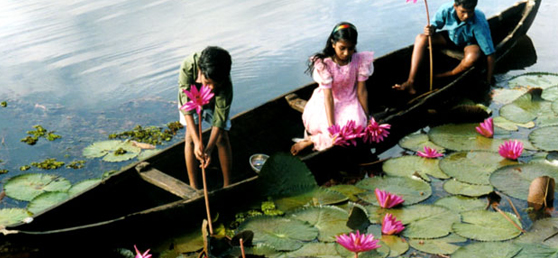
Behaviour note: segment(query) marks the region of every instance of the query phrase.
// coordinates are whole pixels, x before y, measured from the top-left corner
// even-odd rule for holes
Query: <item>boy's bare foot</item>
[[[293,155],[297,155],[303,150],[307,148],[313,144],[309,139],[305,139],[300,141],[299,141],[292,145],[291,150],[291,154]]]
[[[414,88],[413,82],[409,81],[407,81],[401,84],[397,84],[391,87],[394,89],[401,91],[406,91],[411,95],[412,95],[416,94],[416,90]]]

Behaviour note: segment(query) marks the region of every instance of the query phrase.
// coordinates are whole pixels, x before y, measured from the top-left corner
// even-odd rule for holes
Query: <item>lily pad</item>
[[[64,201],[68,199],[70,195],[66,192],[45,192],[36,197],[28,204],[27,209],[34,214],[37,214],[42,211],[47,209],[48,208]]]
[[[420,251],[427,253],[439,255],[440,254],[444,254],[446,255],[454,253],[460,246],[454,243],[460,243],[465,242],[468,240],[460,236],[453,234],[440,238],[432,239],[409,239],[409,245],[414,248]]]
[[[494,117],[493,120],[494,126],[501,128],[508,131],[515,131],[519,130],[519,127],[528,128],[532,128],[535,126],[535,122],[531,121],[526,123],[517,123],[500,116],[496,117]]]
[[[291,218],[307,222],[319,230],[318,240],[322,242],[336,242],[336,236],[353,230],[346,226],[349,214],[348,212],[340,208],[333,206],[314,206],[312,207],[303,208],[295,211],[291,214]]]
[[[458,195],[462,195],[472,197],[476,197],[485,195],[493,191],[493,187],[490,185],[478,185],[466,183],[455,180],[449,180],[444,183],[443,187],[445,191],[451,194]]]
[[[73,185],[68,191],[68,192],[70,196],[74,196],[88,189],[92,186],[97,184],[102,181],[100,180],[102,179],[86,179],[88,180],[84,180]]]
[[[544,89],[541,95],[543,99],[547,100],[548,101],[553,101],[558,100],[558,86],[552,86],[554,87],[549,87]]]
[[[542,244],[553,247],[558,248],[558,218],[544,218],[546,219],[541,219],[534,222],[529,231],[524,234],[514,241],[517,243],[532,244]]]
[[[455,195],[457,196],[449,196],[441,198],[435,201],[434,204],[440,206],[445,207],[453,211],[459,212],[471,210],[482,209],[486,206],[486,201],[477,198],[473,198],[462,196]]]
[[[318,229],[306,222],[294,219],[290,219],[273,216],[255,216],[246,220],[238,226],[237,233],[246,230],[250,230],[254,233],[253,244],[265,243],[280,251],[291,251],[299,249],[303,246],[305,241],[310,241],[315,240],[319,233]]]
[[[380,245],[386,245],[390,250],[389,257],[397,257],[405,253],[409,248],[409,244],[406,240],[399,236],[395,235],[381,235],[381,239]]]
[[[473,184],[483,184],[487,185],[490,184],[489,178],[491,173],[497,169],[504,166],[518,164],[517,162],[501,157],[498,153],[482,151],[470,151],[466,152],[456,152],[449,155],[439,162],[440,169],[448,175],[462,182]]]
[[[375,177],[364,179],[358,182],[355,186],[372,191],[359,194],[358,197],[365,201],[374,205],[378,205],[374,190],[377,188],[400,196],[405,200],[402,205],[411,205],[422,201],[428,198],[432,193],[431,185],[419,179],[414,179],[407,177]]]
[[[96,142],[86,147],[83,151],[83,155],[88,158],[98,158],[103,157],[103,160],[109,162],[117,162],[124,161],[137,157],[141,151],[141,148],[134,146],[131,142],[127,141],[110,140],[106,141]]]
[[[479,243],[474,243],[460,247],[457,251],[452,254],[451,258],[469,258],[473,257],[478,258],[511,258],[515,256],[522,248],[510,242],[477,242]]]
[[[344,195],[348,197],[350,201],[355,202],[358,200],[357,194],[362,193],[367,191],[367,190],[357,187],[354,185],[335,185],[328,188],[327,189],[342,193]]]
[[[402,234],[406,237],[411,238],[429,239],[442,237],[447,235],[451,232],[452,224],[460,221],[459,213],[440,206],[432,205],[424,205],[421,204],[417,205],[409,206],[399,209],[391,209],[389,212],[402,222],[406,227]]]
[[[11,178],[5,183],[4,188],[6,195],[17,200],[30,201],[44,192],[67,191],[71,187],[71,183],[67,180],[61,177],[54,175],[36,173],[38,174],[22,174]]]
[[[439,159],[432,159],[424,158],[417,156],[403,156],[396,158],[390,159],[383,163],[382,170],[388,175],[393,176],[412,177],[415,173],[419,174],[421,178],[427,181],[430,181],[429,175],[441,179],[446,179],[450,177],[440,170],[439,163]]]
[[[514,77],[508,81],[508,86],[511,88],[523,87],[528,88],[540,88],[544,89],[558,85],[558,74],[542,72],[528,72],[530,73],[525,73]]]
[[[493,212],[484,210],[474,210],[470,211],[461,212],[462,222],[454,223],[453,226],[453,231],[459,235],[468,238],[481,241],[502,241],[514,238],[520,235],[521,231],[518,229],[501,214],[497,212]],[[514,214],[505,212],[509,218],[511,218],[517,225],[521,226],[521,223]]]
[[[28,210],[17,208],[3,208],[5,209],[0,209],[0,226],[5,226],[21,222],[26,218],[31,216],[31,215]]]
[[[260,188],[265,196],[288,196],[293,194],[293,190],[296,190],[296,194],[318,188],[316,181],[312,173],[304,163],[299,158],[287,153],[278,153],[271,156],[264,164],[258,178]]]
[[[558,180],[558,166],[552,164],[548,162],[535,162],[533,163],[523,164],[503,167],[497,170],[491,175],[490,180],[491,184],[496,188],[506,194],[513,197],[524,200],[527,200],[529,187],[532,181],[536,178],[542,176],[548,176],[554,178],[554,180]]]
[[[287,211],[305,206],[320,205],[327,205],[336,204],[347,201],[348,197],[338,192],[330,190],[326,188],[316,188],[309,191],[292,190],[292,192],[298,192],[298,194],[293,194],[289,196],[283,197],[278,198],[274,200],[276,205],[279,210]]]
[[[516,244],[521,247],[522,247],[521,251],[513,258],[555,258],[557,253],[558,253],[558,248],[545,245],[541,244]]]
[[[428,147],[432,148],[436,150],[440,153],[444,153],[445,149],[442,147],[437,145],[429,140],[428,135],[423,133],[415,133],[406,136],[399,141],[399,145],[403,148],[416,152],[417,151],[423,151],[424,147]]]
[[[544,127],[538,128],[532,131],[529,135],[529,141],[536,147],[542,150],[547,151],[558,151],[558,138],[555,136],[558,135],[558,126],[548,126]]]
[[[304,245],[298,250],[292,252],[286,253],[286,257],[311,257],[332,258],[338,258],[339,256],[336,250],[336,243],[322,243],[318,242],[316,243],[309,243]]]
[[[258,244],[258,245],[251,247],[244,247],[245,254],[249,257],[251,257],[247,255],[249,255],[259,256],[272,258],[279,257],[284,257],[284,252],[280,252],[276,250],[272,247],[266,244]],[[241,257],[242,254],[239,246],[235,246],[229,251],[231,252],[227,253],[233,257]],[[183,257],[179,256],[175,258],[181,258]],[[197,257],[197,253],[196,256],[194,257]]]
[[[543,113],[551,112],[551,102],[545,100],[539,95],[543,92],[539,90],[531,90],[518,98],[511,103],[505,105],[500,108],[500,115],[505,118],[511,121],[519,123],[526,123],[534,120],[538,116]]]

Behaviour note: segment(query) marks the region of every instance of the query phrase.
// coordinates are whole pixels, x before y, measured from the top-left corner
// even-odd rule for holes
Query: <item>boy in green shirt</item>
[[[212,89],[215,95],[211,102],[203,107],[202,115],[202,119],[212,125],[210,137],[204,149],[198,133],[198,115],[194,110],[186,111],[180,110],[180,120],[182,124],[186,126],[185,143],[185,158],[190,184],[193,188],[198,189],[198,177],[199,171],[198,166],[206,168],[211,161],[211,154],[215,146],[217,147],[219,159],[223,175],[224,186],[228,186],[230,183],[229,179],[232,168],[232,152],[228,134],[231,126],[229,114],[233,96],[232,83],[230,77],[230,73],[232,61],[229,53],[225,50],[219,47],[209,46],[200,53],[196,53],[186,58],[181,65],[179,73],[179,88],[178,101],[180,107],[189,101],[188,97],[184,94],[183,90],[190,90],[191,85],[195,85],[198,89],[201,85],[205,85]]]

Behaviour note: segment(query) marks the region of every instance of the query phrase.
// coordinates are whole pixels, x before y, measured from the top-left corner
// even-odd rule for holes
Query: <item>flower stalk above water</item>
[[[389,213],[387,213],[383,219],[382,224],[381,232],[386,235],[391,235],[400,233],[401,231],[405,229],[405,228],[400,220],[399,222],[396,217]]]
[[[522,153],[524,148],[523,147],[523,143],[517,140],[508,140],[510,141],[506,141],[501,145],[499,147],[499,153],[502,157],[513,160],[517,160],[518,158]]]
[[[386,191],[383,191],[377,188],[376,187],[375,192],[375,193],[379,206],[383,208],[391,208],[400,204],[404,202],[404,201],[400,196],[390,193]]]
[[[480,123],[478,127],[476,127],[476,131],[480,134],[488,138],[492,138],[494,134],[493,122],[493,118],[491,117],[492,118],[485,119],[484,122]]]
[[[425,146],[424,147],[424,152],[421,151],[417,151],[417,155],[421,157],[428,158],[434,158],[441,157],[444,155],[440,153],[435,149]]]
[[[379,240],[375,239],[373,234],[362,234],[357,230],[356,235],[355,233],[343,234],[336,237],[337,242],[342,246],[348,250],[355,253],[355,257],[358,258],[358,253],[373,250],[382,246],[378,245]]]

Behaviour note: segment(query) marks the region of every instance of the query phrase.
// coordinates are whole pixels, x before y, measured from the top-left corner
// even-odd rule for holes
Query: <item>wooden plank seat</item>
[[[293,93],[286,95],[285,98],[290,106],[294,109],[302,113],[304,110],[307,100],[301,99],[297,94]]]
[[[150,183],[183,199],[190,199],[201,195],[201,191],[198,191],[187,184],[154,168],[150,167],[148,162],[143,162],[136,166],[136,169],[143,180]]]

